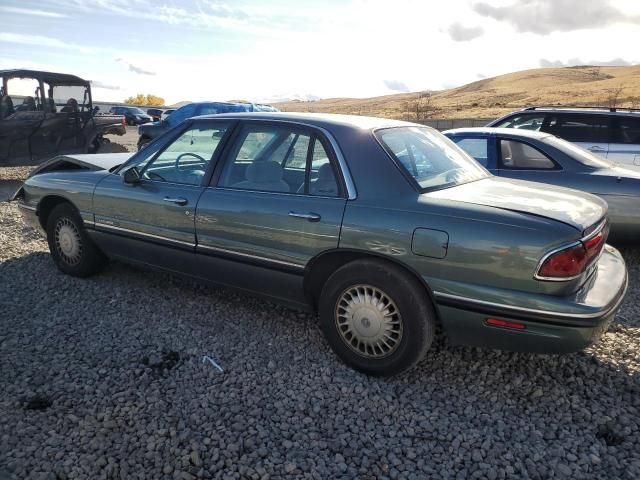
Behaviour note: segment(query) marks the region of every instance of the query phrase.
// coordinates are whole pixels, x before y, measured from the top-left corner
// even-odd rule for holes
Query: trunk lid
[[[487,178],[453,187],[423,194],[427,197],[476,204],[549,218],[569,225],[582,232],[602,220],[608,210],[605,202],[597,197],[588,193],[550,185],[532,182],[494,177]]]

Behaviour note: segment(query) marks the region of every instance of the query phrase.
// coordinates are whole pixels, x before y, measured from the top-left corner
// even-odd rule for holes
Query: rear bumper
[[[624,298],[628,282],[626,267],[620,253],[612,247],[607,245],[599,261],[595,272],[579,291],[567,297],[553,297],[549,303],[557,306],[560,299],[563,308],[525,308],[512,304],[502,304],[437,292],[434,292],[443,326],[452,343],[516,351],[543,353],[566,353],[581,350],[597,341],[606,330],[616,314]],[[525,328],[511,329],[486,325],[487,318],[496,318],[518,323]]]

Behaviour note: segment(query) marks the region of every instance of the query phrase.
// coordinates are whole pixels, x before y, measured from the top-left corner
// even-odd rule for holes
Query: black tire
[[[59,270],[69,275],[79,277],[86,277],[101,271],[107,263],[107,259],[86,233],[81,218],[75,209],[69,203],[62,203],[53,208],[47,220],[47,239],[50,251],[54,261]],[[65,254],[64,247],[74,240],[79,248],[73,250],[69,257]]]
[[[328,342],[337,355],[348,365],[357,370],[370,375],[379,376],[395,375],[411,368],[424,357],[434,338],[436,327],[436,316],[433,304],[424,288],[417,280],[397,266],[386,262],[371,260],[358,260],[345,265],[334,272],[324,285],[319,302],[319,314],[321,327]],[[391,311],[397,311],[399,315],[393,318],[401,327],[401,334],[396,338],[394,348],[385,353],[379,346],[379,352],[372,349],[369,354],[358,352],[356,347],[347,340],[348,334],[342,334],[339,329],[347,329],[346,325],[338,326],[338,312],[342,313],[341,320],[354,322],[359,313],[349,315],[343,307],[346,299],[354,289],[367,287],[371,287],[369,293],[374,296],[380,293],[386,295],[377,297],[380,303],[382,299],[392,301],[383,305],[392,305]],[[363,315],[360,320],[367,329],[373,322]]]

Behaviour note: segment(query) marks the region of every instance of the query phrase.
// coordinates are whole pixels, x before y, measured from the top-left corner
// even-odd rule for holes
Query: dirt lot
[[[442,338],[415,370],[389,380],[369,378],[344,367],[328,348],[313,317],[227,290],[208,288],[191,281],[113,263],[102,275],[83,280],[64,276],[56,270],[40,235],[23,224],[15,206],[0,202],[0,442],[0,479],[81,479],[310,478],[459,478],[463,479],[640,478],[640,249],[624,249],[632,284],[619,316],[599,343],[585,352],[560,356],[518,354],[448,346]],[[26,170],[0,169],[0,178],[23,175]],[[221,371],[203,356],[219,364]]]

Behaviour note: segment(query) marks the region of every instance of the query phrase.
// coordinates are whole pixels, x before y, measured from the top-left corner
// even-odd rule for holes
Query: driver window
[[[142,172],[142,178],[148,180],[193,185],[200,185],[210,162],[228,127],[228,124],[202,124],[193,126],[184,132],[151,161]]]

